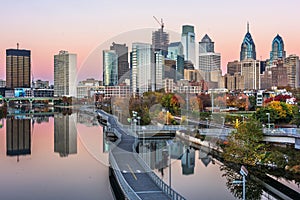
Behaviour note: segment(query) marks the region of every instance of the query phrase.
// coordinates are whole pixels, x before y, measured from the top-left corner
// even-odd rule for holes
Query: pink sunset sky
[[[101,79],[102,63],[100,58],[92,64],[87,59],[92,51],[101,57],[102,53],[97,47],[109,48],[109,40],[130,31],[149,28],[160,28],[153,16],[164,19],[166,29],[180,34],[182,25],[190,24],[195,26],[197,44],[206,33],[210,36],[215,43],[215,51],[222,54],[222,70],[226,69],[227,62],[239,59],[240,45],[246,33],[246,25],[248,20],[250,24],[250,32],[256,45],[257,59],[264,59],[269,58],[272,40],[278,34],[283,38],[287,55],[294,54],[300,55],[300,19],[299,14],[300,2],[296,0],[281,1],[277,0],[255,0],[249,1],[227,0],[203,1],[195,0],[185,1],[163,0],[141,1],[136,0],[120,1],[112,0],[108,1],[90,0],[48,0],[38,1],[27,1],[7,1],[1,2],[0,13],[1,17],[0,24],[0,79],[5,79],[5,50],[9,48],[16,48],[16,44],[20,42],[20,49],[31,49],[32,65],[32,72],[35,79],[49,80],[53,83],[53,56],[61,50],[66,50],[72,53],[76,53],[78,58],[79,80],[89,77]],[[93,65],[92,70],[85,69],[85,65]],[[151,32],[144,37],[151,41]],[[171,36],[170,41],[177,41]],[[125,43],[125,40],[116,42]],[[127,42],[128,47],[132,45]]]

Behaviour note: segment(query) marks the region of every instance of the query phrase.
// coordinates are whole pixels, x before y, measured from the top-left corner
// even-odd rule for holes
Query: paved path
[[[123,176],[127,182],[140,198],[146,200],[159,200],[170,199],[170,197],[164,193],[152,179],[148,174],[153,172],[147,172],[139,163],[134,156],[133,147],[135,140],[134,136],[127,135],[127,133],[117,125],[117,123],[113,117],[109,117],[108,122],[110,123],[111,127],[117,129],[121,135],[121,140],[117,147],[112,150],[112,153],[121,172],[122,172]]]

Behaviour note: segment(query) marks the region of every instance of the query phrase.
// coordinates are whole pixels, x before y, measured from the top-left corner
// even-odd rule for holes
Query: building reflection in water
[[[157,169],[162,173],[163,176],[164,172],[164,169],[168,166],[169,162],[169,150],[167,145],[166,140],[148,140],[144,141],[139,141],[137,146],[137,150],[140,155],[152,170]]]
[[[186,151],[184,153],[181,158],[182,172],[183,175],[189,175],[194,174],[195,162],[195,151],[194,149],[190,147],[186,147]]]
[[[70,154],[77,154],[77,139],[76,118],[75,120],[76,116],[75,114],[70,115],[56,114],[54,117],[54,152],[59,153],[60,157],[66,157]]]
[[[7,152],[7,156],[17,156],[17,161],[19,161],[19,156],[22,155],[30,155],[31,153],[31,119],[24,116],[14,116],[16,117],[11,117],[6,119],[6,140]]]
[[[208,147],[202,146],[199,148],[199,158],[206,168],[210,163],[215,164],[215,163],[214,159],[213,159],[210,151],[212,150]]]

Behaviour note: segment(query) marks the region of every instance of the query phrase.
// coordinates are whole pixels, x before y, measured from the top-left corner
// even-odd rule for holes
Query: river
[[[41,199],[108,199],[113,199],[112,193],[109,181],[108,164],[108,152],[112,143],[106,140],[102,128],[98,123],[94,115],[79,113],[58,113],[48,116],[43,115],[37,116],[20,114],[9,116],[5,119],[1,119],[0,134],[0,199],[20,199],[24,200]],[[233,173],[239,179],[238,172],[227,170],[223,165],[208,148],[192,146],[177,139],[172,140],[149,141],[140,141],[137,149],[142,157],[163,180],[188,199],[236,199],[241,193],[232,191],[232,187],[228,185],[228,172]],[[280,199],[268,191],[262,188],[258,195],[262,199]],[[299,185],[293,189],[300,193]],[[236,185],[234,189],[240,190],[242,186]]]

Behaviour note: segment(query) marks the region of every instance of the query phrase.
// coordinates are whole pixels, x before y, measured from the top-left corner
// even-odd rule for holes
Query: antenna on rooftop
[[[17,49],[19,49],[19,43],[17,43]]]

